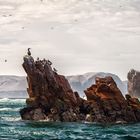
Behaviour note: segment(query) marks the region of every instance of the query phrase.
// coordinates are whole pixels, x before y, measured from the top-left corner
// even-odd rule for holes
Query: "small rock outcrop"
[[[87,97],[87,99],[90,105],[88,114],[89,113],[91,117],[91,121],[112,123],[113,122],[119,123],[122,122],[122,123],[127,122],[135,122],[140,121],[140,117],[139,119],[140,113],[140,102],[136,99],[130,97],[125,99],[122,94],[120,90],[118,88],[112,77],[98,78],[97,76],[96,80],[96,83],[86,90],[85,93]],[[127,94],[126,97],[128,97],[128,96]]]
[[[87,95],[87,100],[80,98],[77,92],[73,92],[67,80],[63,75],[59,75],[55,69],[52,69],[52,63],[48,60],[42,59],[44,60],[39,60],[39,57],[35,62],[31,55],[26,55],[24,59],[23,67],[26,73],[27,73],[28,89],[27,89],[29,97],[26,101],[27,107],[20,110],[20,115],[23,120],[32,120],[61,121],[67,122],[82,121],[94,122],[109,123],[113,123],[136,122],[140,121],[140,102],[135,98],[133,98],[129,95],[126,96],[126,100],[123,96],[121,92],[118,88],[112,77],[96,78],[96,83],[86,90],[85,91],[86,97]]]
[[[128,74],[127,76],[128,80],[128,91],[131,96],[134,97],[140,98],[140,72],[133,69],[131,69]]]

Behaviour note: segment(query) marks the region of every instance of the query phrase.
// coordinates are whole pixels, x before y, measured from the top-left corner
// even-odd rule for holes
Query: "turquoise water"
[[[19,110],[25,106],[25,100],[23,99],[0,99],[0,140],[49,140],[47,139],[57,140],[95,140],[140,140],[140,123],[135,124],[123,125],[111,125],[105,126],[93,123],[92,124],[86,123],[57,123],[37,122],[32,122],[22,121],[19,114]]]

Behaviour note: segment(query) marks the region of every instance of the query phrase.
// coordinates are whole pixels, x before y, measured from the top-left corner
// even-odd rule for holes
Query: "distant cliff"
[[[27,87],[27,85],[26,78],[23,76],[19,76],[5,75],[0,75],[0,91],[25,91]]]
[[[96,72],[88,72],[90,73],[86,73],[82,75],[78,75],[68,76],[66,77],[68,80],[73,90],[78,92],[79,93],[81,97],[85,96],[84,92],[83,91],[89,87],[94,83],[95,83],[95,81],[96,77],[100,77],[102,78],[107,76],[111,76],[114,80],[119,88],[123,94],[123,95],[127,94],[128,90],[127,92],[127,81],[121,81],[121,80],[117,75],[110,73],[98,72],[94,73]]]
[[[0,75],[0,98],[26,98],[28,97],[26,89],[27,89],[27,85],[26,78],[24,76],[20,76],[4,75]]]
[[[97,72],[99,73],[90,72],[82,75],[66,76],[66,80],[67,78],[73,90],[78,92],[81,97],[85,96],[84,90],[86,89],[94,83],[95,83],[95,78],[98,77],[102,77],[109,76],[113,77],[113,78],[117,84],[122,93],[125,94],[127,93],[127,82],[121,81],[119,77],[117,75],[109,73]],[[27,84],[26,77],[22,76],[3,75],[2,75],[0,77],[0,98],[5,98],[3,97],[10,98],[25,98],[27,97],[27,93],[26,90],[28,86]],[[20,96],[18,92],[18,90],[20,92]]]

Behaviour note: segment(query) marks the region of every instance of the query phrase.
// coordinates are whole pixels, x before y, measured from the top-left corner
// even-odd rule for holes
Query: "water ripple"
[[[26,103],[22,100],[16,100],[16,102],[14,102],[13,98],[12,100],[8,99],[2,99],[4,100],[0,100],[0,140],[52,140],[102,140],[139,140],[140,138],[140,125],[139,123],[135,124],[113,125],[107,125],[105,126],[100,124],[92,123],[64,123],[56,122],[58,123],[46,122],[42,122],[26,121],[22,121],[19,114],[19,109],[23,107]]]

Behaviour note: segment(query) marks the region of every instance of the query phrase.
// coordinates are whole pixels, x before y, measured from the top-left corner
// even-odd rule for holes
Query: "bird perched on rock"
[[[57,71],[54,67],[53,69],[56,74],[57,72]]]
[[[28,51],[27,53],[30,57],[31,55],[30,49],[32,48],[28,48]]]
[[[51,65],[52,65],[52,62],[49,60],[47,60],[48,64]]]
[[[44,57],[43,62],[44,66],[45,65],[47,61],[46,60]]]

